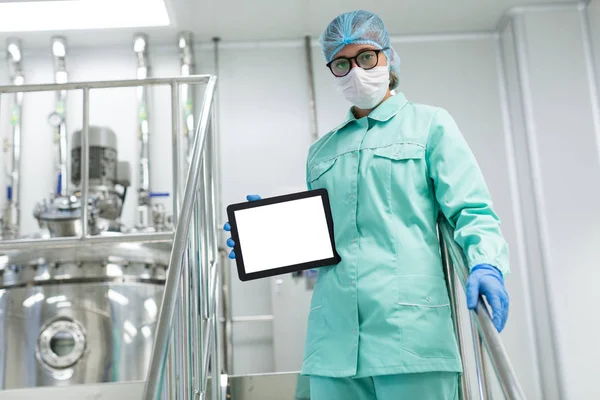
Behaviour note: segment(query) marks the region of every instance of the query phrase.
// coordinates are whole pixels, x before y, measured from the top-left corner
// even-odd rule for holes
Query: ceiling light
[[[47,31],[85,29],[100,29],[163,26],[168,26],[170,22],[164,0],[79,0],[65,1],[52,1],[0,2],[0,32]]]

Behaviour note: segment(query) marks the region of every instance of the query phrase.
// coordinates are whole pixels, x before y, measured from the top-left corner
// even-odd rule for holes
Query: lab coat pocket
[[[324,175],[333,168],[336,162],[338,157],[316,163],[309,168],[307,180],[310,185],[312,189],[316,189],[327,188],[326,181]]]
[[[423,175],[424,168],[422,160],[425,156],[425,148],[419,144],[404,142],[373,149],[373,168],[368,171],[372,190],[376,191],[375,195],[386,200],[386,212],[390,215],[399,211],[397,204],[410,204],[414,194],[427,190],[427,183]]]
[[[406,276],[399,277],[398,292],[398,303],[402,337],[402,348],[407,351],[421,358],[436,358],[453,359],[457,357],[457,345],[454,332],[448,295],[444,278],[429,276]]]

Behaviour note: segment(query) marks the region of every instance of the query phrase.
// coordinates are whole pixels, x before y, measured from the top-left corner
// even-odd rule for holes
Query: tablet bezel
[[[234,204],[227,206],[227,212],[231,229],[231,234],[235,244],[234,249],[239,279],[242,281],[248,281],[300,271],[338,264],[341,260],[335,245],[334,228],[328,193],[326,189],[316,189],[314,190],[296,193],[273,197],[255,201]],[[312,197],[321,197],[323,204],[331,242],[332,249],[334,256],[330,258],[317,260],[309,262],[281,267],[279,268],[251,273],[246,273],[243,261],[243,252],[241,251],[240,242],[235,215],[236,211],[286,202],[290,201],[306,199]]]

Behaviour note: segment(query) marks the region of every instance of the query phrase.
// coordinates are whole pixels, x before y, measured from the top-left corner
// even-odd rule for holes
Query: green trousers
[[[432,372],[430,373],[417,373],[394,375],[387,375],[363,378],[332,378],[316,376],[310,376],[310,400],[458,400],[458,374],[453,372]]]

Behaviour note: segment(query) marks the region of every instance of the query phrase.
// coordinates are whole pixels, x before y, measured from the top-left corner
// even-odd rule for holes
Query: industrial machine
[[[76,246],[10,252],[0,257],[0,389],[138,380],[145,378],[152,349],[155,327],[171,248],[170,244],[123,244]],[[82,213],[87,212],[89,235],[118,235],[126,230],[119,221],[129,184],[129,164],[117,161],[117,135],[107,127],[89,126],[89,170],[87,210],[84,212],[81,182],[82,132],[77,130],[72,137],[71,166],[72,192],[41,201],[33,212],[42,228],[46,229],[51,237],[68,237],[82,235]]]

